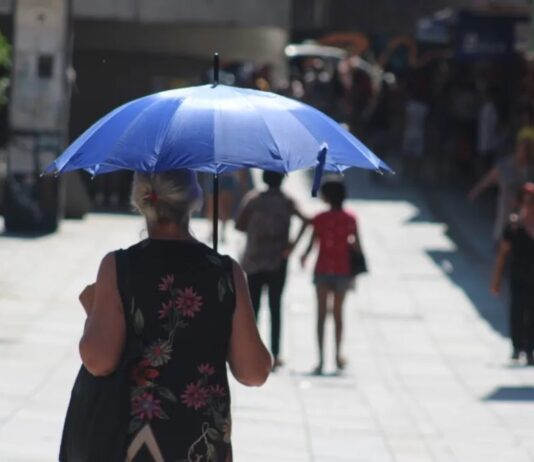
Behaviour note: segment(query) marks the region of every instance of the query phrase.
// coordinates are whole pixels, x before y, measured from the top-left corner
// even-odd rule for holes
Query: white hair
[[[202,192],[195,172],[187,169],[180,169],[167,172],[148,174],[136,172],[133,181],[131,197],[131,203],[146,219],[149,224],[154,224],[160,222],[173,222],[180,225],[186,223],[194,211],[200,208],[202,201]]]

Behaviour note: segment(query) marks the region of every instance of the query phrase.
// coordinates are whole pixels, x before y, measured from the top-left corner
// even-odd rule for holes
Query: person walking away
[[[255,190],[251,191],[244,197],[239,209],[236,220],[236,229],[246,233],[246,244],[242,262],[243,268],[247,274],[249,288],[254,311],[257,319],[260,308],[262,290],[267,287],[271,320],[271,352],[274,358],[273,369],[280,367],[283,363],[280,357],[280,342],[282,309],[281,305],[287,270],[288,257],[296,243],[302,235],[307,223],[307,219],[299,210],[294,201],[280,190],[284,178],[283,175],[275,172],[264,171],[263,180],[269,189],[259,192]],[[295,242],[290,244],[290,223],[293,216],[299,217],[302,221],[303,225]]]
[[[406,103],[402,150],[403,156],[403,171],[410,177],[417,179],[420,177],[422,160],[425,150],[425,141],[426,121],[429,111],[428,105],[416,94],[412,94]]]
[[[517,138],[515,153],[497,161],[494,167],[479,180],[468,193],[468,199],[473,202],[484,191],[493,186],[497,186],[499,190],[498,194],[496,215],[494,224],[493,237],[495,242],[499,242],[508,219],[513,210],[516,205],[516,198],[522,184],[533,179],[534,172],[533,165],[534,143],[534,130],[528,129],[524,129],[519,131]]]
[[[500,142],[499,135],[499,117],[496,100],[497,101],[496,89],[490,88],[484,92],[484,100],[478,113],[477,134],[478,171],[484,173],[491,169],[496,159]]]
[[[500,242],[492,279],[491,292],[497,295],[501,292],[501,283],[507,258],[510,258],[510,292],[511,296],[510,311],[510,331],[513,350],[512,355],[512,360],[518,360],[522,352],[526,354],[528,365],[534,366],[534,228],[534,183],[525,183],[521,189],[519,197],[520,208],[518,213],[511,216]]]
[[[106,457],[102,460],[152,461],[201,460],[227,462],[232,460],[230,399],[226,363],[238,382],[250,386],[260,386],[265,382],[271,370],[271,357],[261,340],[255,323],[244,273],[239,265],[228,257],[220,255],[194,238],[189,231],[190,216],[201,200],[201,190],[194,173],[188,169],[156,174],[135,173],[131,201],[146,219],[148,238],[124,250],[128,262],[130,294],[120,297],[119,287],[125,288],[125,276],[116,265],[116,252],[108,253],[101,262],[96,283],[88,285],[79,298],[88,316],[79,348],[84,367],[94,376],[106,376],[113,373],[120,362],[127,332],[135,332],[142,342],[141,356],[135,361],[129,372],[130,387],[126,401],[131,400],[126,415],[125,435],[112,435],[126,440],[127,455],[121,459]],[[86,459],[68,456],[62,443],[61,462]],[[63,437],[69,433],[69,424],[67,420]]]
[[[313,280],[316,288],[317,302],[317,337],[319,358],[318,365],[314,370],[314,374],[321,374],[324,366],[324,331],[326,318],[329,312],[333,313],[335,325],[335,339],[336,363],[338,370],[343,370],[346,365],[346,360],[342,354],[343,318],[343,305],[347,291],[354,286],[354,278],[351,274],[350,266],[349,245],[353,246],[356,250],[360,250],[360,243],[355,216],[342,207],[346,196],[346,190],[343,182],[336,178],[324,180],[320,190],[321,197],[330,207],[328,211],[316,215],[312,220],[313,232],[309,244],[301,258],[301,263],[304,267],[306,260],[315,243],[320,247],[318,257],[315,267]]]

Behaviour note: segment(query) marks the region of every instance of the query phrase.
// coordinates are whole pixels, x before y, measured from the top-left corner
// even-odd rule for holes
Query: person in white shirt
[[[414,178],[419,176],[421,160],[424,154],[425,148],[425,131],[426,121],[429,111],[428,105],[419,97],[412,95],[407,102],[405,112],[405,120],[402,149],[403,157],[403,171]]]
[[[499,145],[499,116],[496,101],[495,89],[487,89],[484,95],[484,100],[481,106],[478,114],[477,133],[477,138],[478,170],[483,173],[492,167],[496,158]]]

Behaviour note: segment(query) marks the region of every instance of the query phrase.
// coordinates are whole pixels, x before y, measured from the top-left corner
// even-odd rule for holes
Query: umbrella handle
[[[212,218],[213,222],[213,248],[217,253],[218,247],[218,231],[219,209],[219,177],[217,173],[213,175],[213,214]]]
[[[214,53],[213,58],[213,87],[216,87],[219,83],[219,55],[218,53]]]
[[[327,145],[323,145],[320,150],[317,157],[317,163],[315,168],[313,184],[312,189],[312,194],[311,192],[312,197],[317,197],[317,193],[319,189],[321,184],[321,180],[323,175],[326,158],[326,156],[328,149]]]

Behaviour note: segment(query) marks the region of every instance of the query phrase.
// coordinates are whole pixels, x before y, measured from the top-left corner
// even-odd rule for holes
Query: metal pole
[[[218,230],[219,208],[219,176],[217,172],[213,176],[213,214],[212,218],[213,222],[213,248],[216,252],[218,248]],[[213,87],[217,86],[219,82],[219,54],[214,52],[213,59]]]
[[[213,174],[213,214],[212,218],[213,222],[213,248],[216,252],[218,249],[218,230],[219,208],[219,178],[218,174]]]

